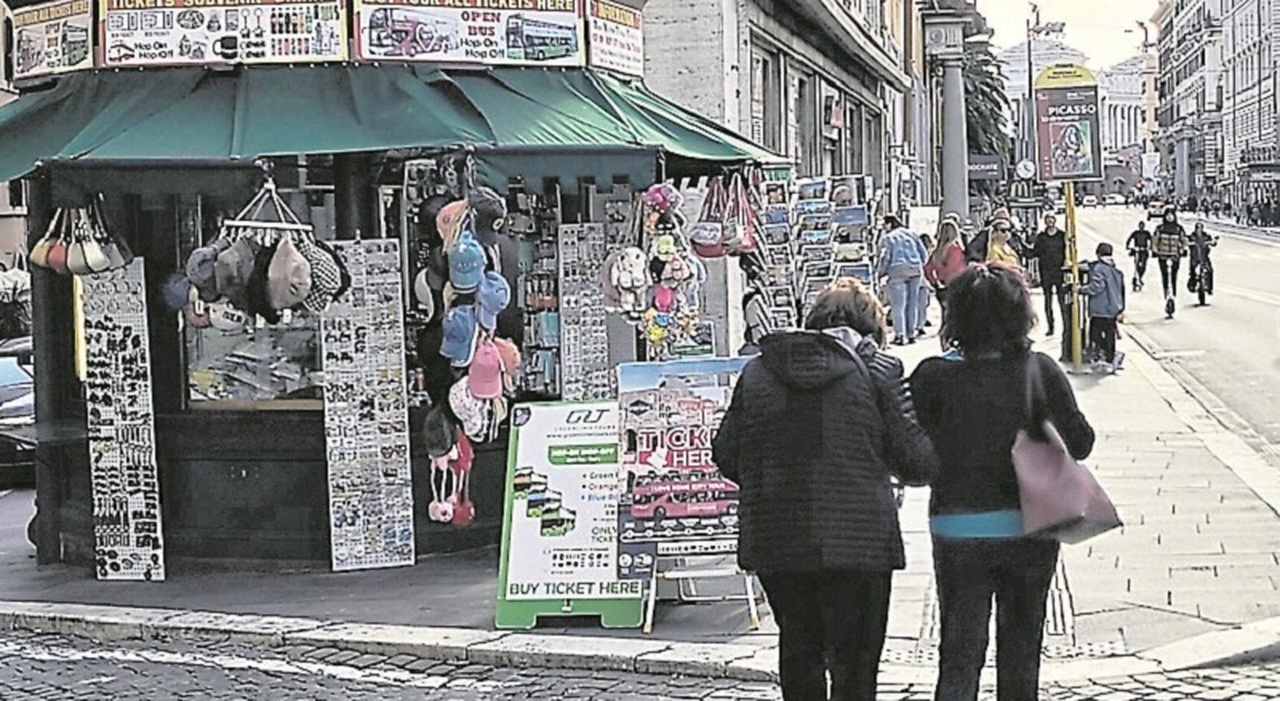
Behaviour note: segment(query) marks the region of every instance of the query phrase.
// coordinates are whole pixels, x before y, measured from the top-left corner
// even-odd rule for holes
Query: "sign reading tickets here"
[[[165,577],[162,518],[155,440],[155,428],[150,369],[144,261],[139,257],[124,268],[79,279],[83,286],[83,315],[87,362],[85,388],[96,573],[99,580],[163,581]]]
[[[90,0],[59,0],[30,6],[13,11],[13,31],[12,62],[15,81],[85,69],[93,68],[92,23],[92,5]]]
[[[690,556],[735,553],[738,535],[738,487],[722,477],[712,460],[711,442],[728,407],[736,380],[749,357],[678,360],[658,363],[630,363],[619,366],[619,445],[623,490],[618,506],[618,573],[620,579],[652,579],[659,556]]]
[[[345,2],[318,2],[206,0],[100,0],[100,66],[106,67],[168,66],[249,63],[304,63],[345,60],[347,56]]]
[[[594,68],[606,69],[633,76],[644,76],[643,17],[641,11],[605,0],[588,0],[589,65]]]
[[[618,579],[616,531],[620,484],[617,454],[618,411],[614,402],[527,404],[514,407],[507,473],[501,566],[495,622],[498,628],[532,628],[539,616],[599,615],[604,627],[635,627],[641,625],[643,583]]]
[[[578,0],[356,0],[356,56],[363,60],[501,65],[582,66],[585,62],[584,24]]]
[[[351,288],[321,316],[320,330],[325,380],[324,393],[332,569],[345,571],[413,565],[415,556],[412,478],[410,464],[406,374],[403,350],[404,338],[403,291],[398,240],[332,242],[351,276]]]

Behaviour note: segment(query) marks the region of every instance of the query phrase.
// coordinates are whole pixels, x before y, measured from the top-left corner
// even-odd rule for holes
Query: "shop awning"
[[[775,156],[714,122],[687,111],[648,91],[642,84],[583,69],[506,68],[463,70],[430,67],[332,65],[302,68],[260,67],[234,70],[174,69],[124,73],[89,73],[64,76],[52,89],[26,95],[0,110],[0,181],[27,174],[38,161],[106,166],[140,162],[201,163],[247,161],[259,156],[380,151],[413,148],[448,148],[469,144],[488,149],[659,149],[678,158],[717,163],[777,160]]]

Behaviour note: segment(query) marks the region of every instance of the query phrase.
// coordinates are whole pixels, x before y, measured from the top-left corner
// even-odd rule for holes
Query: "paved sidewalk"
[[[1128,369],[1117,376],[1073,377],[1081,403],[1100,435],[1091,465],[1116,500],[1127,527],[1079,546],[1067,547],[1054,587],[1046,647],[1045,682],[1158,672],[1206,664],[1242,653],[1269,654],[1280,639],[1278,578],[1280,478],[1210,416],[1150,357],[1127,340]],[[357,651],[462,658],[494,665],[604,668],[768,680],[776,669],[776,639],[768,616],[763,630],[749,633],[741,604],[661,606],[654,635],[647,639],[636,631],[605,631],[589,626],[551,628],[528,634],[492,632],[496,550],[425,558],[417,567],[392,571],[338,574],[321,571],[254,573],[178,571],[164,584],[97,583],[76,567],[36,567],[20,534],[31,507],[20,493],[0,499],[0,601],[0,629],[12,627],[94,637],[163,638],[194,634],[273,644],[308,644]],[[886,682],[929,685],[936,662],[936,603],[930,570],[925,490],[911,490],[902,515],[910,568],[897,575],[884,665]],[[937,350],[933,336],[901,353],[910,366]],[[124,607],[107,609],[13,602],[66,602]]]

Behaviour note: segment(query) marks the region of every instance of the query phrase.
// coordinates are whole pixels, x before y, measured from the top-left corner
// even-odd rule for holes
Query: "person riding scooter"
[[[1209,295],[1213,295],[1213,269],[1210,257],[1211,249],[1217,245],[1217,238],[1208,234],[1205,229],[1203,223],[1197,223],[1190,237],[1189,246],[1189,267],[1188,288],[1191,293],[1196,293],[1199,279],[1200,266],[1206,266],[1207,270],[1205,293]]]

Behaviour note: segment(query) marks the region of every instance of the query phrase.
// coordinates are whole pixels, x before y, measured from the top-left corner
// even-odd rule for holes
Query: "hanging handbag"
[[[68,270],[74,274],[83,276],[97,274],[111,269],[112,261],[103,248],[101,242],[104,237],[100,229],[100,225],[91,208],[87,210],[80,210],[79,224],[73,234],[73,240],[69,247],[68,256]]]
[[[757,228],[756,217],[759,210],[755,205],[741,174],[735,174],[730,185],[729,196],[730,200],[729,217],[724,244],[731,255],[739,255],[756,250],[755,235]]]
[[[118,269],[126,267],[134,259],[134,254],[126,243],[118,237],[107,217],[101,194],[94,197],[91,206],[91,211],[97,224],[95,231],[98,238],[98,242],[109,262],[107,269]]]
[[[722,179],[718,177],[711,180],[697,221],[689,228],[689,241],[696,247],[710,250],[719,247],[724,238],[725,226],[725,211],[727,196]],[[705,255],[700,249],[699,255]]]
[[[33,247],[29,255],[29,259],[32,264],[44,268],[48,268],[48,254],[53,244],[59,236],[66,210],[58,209],[51,218],[45,234]]]
[[[1028,537],[1047,538],[1070,544],[1078,543],[1121,526],[1121,521],[1111,500],[1087,468],[1071,456],[1061,436],[1048,418],[1041,418],[1036,409],[1044,395],[1037,358],[1033,356],[1029,359],[1026,373],[1027,391],[1026,401],[1029,423],[1040,426],[1043,435],[1036,437],[1027,428],[1019,431],[1011,451],[1019,488],[1023,534]]]
[[[69,245],[74,228],[77,210],[69,210],[64,217],[57,237],[49,248],[47,258],[47,267],[56,273],[62,275],[70,274],[67,266]]]

